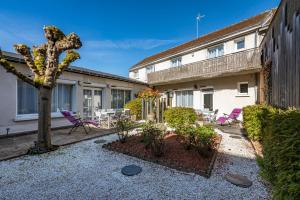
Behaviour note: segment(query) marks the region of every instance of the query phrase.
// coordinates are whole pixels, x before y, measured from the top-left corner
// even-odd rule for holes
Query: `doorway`
[[[101,108],[102,110],[102,90],[98,88],[86,88],[84,89],[83,90],[83,119],[87,119],[92,120],[96,119],[95,112],[100,110]]]
[[[202,89],[203,97],[203,107],[204,111],[213,111],[213,95],[214,91],[213,88],[204,88],[206,89]]]

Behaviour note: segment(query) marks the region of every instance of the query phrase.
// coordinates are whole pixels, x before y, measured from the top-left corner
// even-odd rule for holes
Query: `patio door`
[[[87,88],[83,89],[83,118],[86,119],[95,119],[95,112],[101,109],[102,109],[102,90],[98,88]]]
[[[204,111],[213,111],[213,88],[206,88],[208,89],[204,89],[202,90],[203,96],[203,107]]]

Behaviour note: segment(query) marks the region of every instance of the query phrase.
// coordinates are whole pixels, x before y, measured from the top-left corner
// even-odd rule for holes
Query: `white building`
[[[123,108],[124,104],[134,98],[137,93],[147,87],[147,84],[136,80],[111,74],[78,67],[70,67],[59,77],[57,85],[53,91],[52,102],[52,128],[71,125],[61,114],[59,110],[68,110],[85,119],[96,119],[95,111],[102,109],[114,109]],[[0,65],[0,135],[5,134],[8,127],[11,133],[26,132],[37,130],[38,108],[38,101],[37,90],[32,86],[20,80],[14,75],[8,72]],[[9,61],[20,71],[30,76],[31,72],[25,64],[21,55],[7,52],[3,52],[4,57]]]
[[[149,85],[163,93],[168,106],[177,106],[192,107],[199,110],[205,111],[218,109],[221,116],[224,113],[229,113],[235,108],[241,108],[245,106],[254,104],[260,100],[261,91],[262,85],[260,72],[261,68],[259,46],[263,38],[263,34],[268,26],[271,20],[275,10],[270,10],[240,22],[208,34],[196,39],[167,50],[146,58],[139,62],[129,69],[129,77],[148,83]]]

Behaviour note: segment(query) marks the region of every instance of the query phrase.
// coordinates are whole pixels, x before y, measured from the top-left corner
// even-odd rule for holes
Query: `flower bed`
[[[144,143],[142,142],[143,138],[138,135],[129,137],[125,143],[120,141],[116,141],[107,144],[102,147],[114,151],[122,153],[162,165],[179,170],[187,172],[192,172],[204,176],[208,178],[210,176],[217,153],[221,139],[221,135],[216,135],[213,140],[213,144],[211,149],[206,156],[201,156],[197,150],[192,148],[188,150],[185,149],[181,142],[181,136],[172,133],[167,135],[163,138],[164,142],[164,154],[159,157],[153,155],[150,148],[146,148]]]

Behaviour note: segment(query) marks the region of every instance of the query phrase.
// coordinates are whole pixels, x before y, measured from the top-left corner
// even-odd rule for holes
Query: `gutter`
[[[104,78],[115,80],[122,81],[130,83],[140,84],[142,85],[149,86],[148,84],[144,82],[138,81],[128,78],[119,76],[119,78],[116,74],[116,76],[110,76],[109,74],[98,72],[100,73],[94,73],[89,71],[85,71],[78,68],[72,68],[72,66],[71,66],[64,71],[75,73],[87,75]],[[8,52],[3,51],[3,54],[4,58],[11,62],[26,64],[24,60],[20,55]]]

